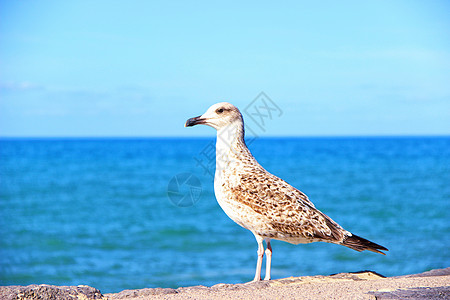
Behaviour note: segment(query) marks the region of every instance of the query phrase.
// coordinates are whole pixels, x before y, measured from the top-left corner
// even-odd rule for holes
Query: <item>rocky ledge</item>
[[[21,299],[77,299],[81,300],[88,299],[183,299],[187,298],[196,299],[225,299],[260,298],[269,299],[273,298],[294,299],[298,298],[347,299],[450,299],[450,268],[433,270],[425,273],[386,278],[379,274],[369,271],[350,273],[344,273],[327,276],[314,276],[296,277],[242,284],[218,284],[211,287],[200,286],[182,287],[176,289],[164,288],[150,288],[135,290],[127,290],[113,294],[103,294],[97,289],[87,286],[63,286],[41,285],[17,286],[6,286],[0,287],[0,299],[10,300]]]

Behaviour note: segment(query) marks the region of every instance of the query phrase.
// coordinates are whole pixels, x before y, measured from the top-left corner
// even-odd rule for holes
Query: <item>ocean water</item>
[[[257,245],[252,234],[234,223],[225,215],[215,200],[213,189],[214,154],[212,150],[214,139],[2,139],[0,143],[0,285],[52,284],[61,285],[92,285],[105,293],[145,287],[171,287],[245,282],[254,279]],[[365,251],[360,253],[342,246],[324,243],[293,245],[278,241],[273,242],[272,278],[370,270],[389,276],[420,272],[450,266],[450,137],[390,137],[386,138],[261,138],[251,141],[249,147],[256,158],[265,168],[306,193],[316,206],[348,230],[390,248],[386,256]]]

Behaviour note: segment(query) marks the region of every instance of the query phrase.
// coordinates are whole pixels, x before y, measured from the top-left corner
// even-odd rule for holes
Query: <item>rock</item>
[[[158,299],[188,298],[195,299],[220,299],[233,297],[238,299],[255,298],[271,298],[298,299],[302,294],[304,298],[330,298],[341,297],[351,299],[366,299],[367,297],[379,299],[450,299],[450,288],[448,284],[450,279],[450,268],[429,271],[425,273],[386,278],[376,272],[366,271],[351,273],[343,273],[326,276],[318,275],[314,276],[294,277],[273,280],[235,284],[217,284],[211,287],[201,286],[181,287],[176,289],[166,288],[147,288],[136,290],[125,290],[119,293],[102,295],[99,290],[88,286],[63,286],[41,285],[17,286],[0,286],[0,299],[10,300],[35,299],[49,300],[70,299],[84,300],[95,299],[145,299],[154,297]]]
[[[436,287],[432,288],[428,287],[415,288],[405,289],[398,289],[391,291],[384,291],[368,292],[375,296],[377,300],[383,300],[406,299],[404,300],[411,299],[417,300],[420,299],[428,300],[439,299],[450,299],[450,286],[444,286],[440,287]]]
[[[4,286],[0,287],[0,299],[11,300],[33,299],[46,300],[71,300],[78,299],[82,300],[99,299],[106,299],[99,290],[89,286],[56,286],[43,284],[41,285],[17,286]]]
[[[399,276],[400,277],[421,277],[440,276],[445,276],[450,275],[450,267],[446,268],[440,269],[435,269],[425,272],[417,274],[413,274],[409,275]]]

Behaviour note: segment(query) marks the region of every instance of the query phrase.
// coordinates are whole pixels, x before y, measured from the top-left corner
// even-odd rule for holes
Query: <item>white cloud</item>
[[[22,91],[35,90],[39,90],[44,89],[44,87],[38,84],[25,81],[23,82],[14,82],[11,81],[7,82],[0,82],[0,91]]]

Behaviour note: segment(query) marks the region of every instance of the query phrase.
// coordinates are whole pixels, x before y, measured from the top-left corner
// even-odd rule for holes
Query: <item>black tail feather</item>
[[[342,245],[343,245],[360,252],[361,251],[367,250],[385,255],[386,254],[380,251],[381,250],[385,251],[389,251],[388,249],[378,244],[372,242],[368,240],[353,234],[353,235],[346,237],[342,243]]]

